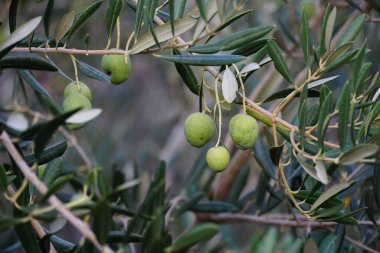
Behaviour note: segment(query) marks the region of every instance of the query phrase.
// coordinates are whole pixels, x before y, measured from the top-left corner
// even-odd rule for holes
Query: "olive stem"
[[[116,23],[117,40],[116,43],[116,49],[119,49],[120,47],[120,33],[121,35],[120,30],[120,17],[118,17]]]
[[[243,106],[243,114],[246,115],[246,102],[245,89],[243,81],[241,77],[240,71],[239,70],[235,64],[232,64],[235,69],[236,73],[238,77],[239,82],[242,90],[242,96],[243,102],[242,100]]]
[[[76,61],[75,57],[71,54],[70,53],[70,57],[72,61],[73,65],[75,78],[77,87],[77,90],[80,91],[81,89],[79,79],[78,72],[77,68]]]
[[[218,82],[219,78],[218,76],[215,80],[215,89],[216,105],[218,109],[218,139],[216,144],[215,147],[218,147],[221,139],[221,132],[222,118],[220,102],[218,91]]]

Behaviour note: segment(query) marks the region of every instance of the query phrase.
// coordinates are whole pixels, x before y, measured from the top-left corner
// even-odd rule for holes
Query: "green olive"
[[[90,101],[82,94],[78,92],[74,92],[65,98],[63,102],[63,108],[65,112],[73,110],[79,108],[83,108],[80,110],[88,110],[92,109],[92,106]],[[67,124],[67,127],[71,130],[75,130],[83,127],[86,124]]]
[[[79,89],[76,81],[74,81],[67,85],[64,91],[64,99],[73,93],[74,93],[78,92],[85,96],[91,103],[92,99],[92,93],[88,86],[82,82],[79,82]]]
[[[129,56],[122,55],[118,54],[110,54],[106,55],[103,55],[101,62],[101,66],[103,70],[106,74],[110,76],[112,85],[113,84],[120,84],[127,80],[129,77],[131,70],[131,61]],[[116,51],[119,49],[111,49],[111,51]]]
[[[224,170],[227,166],[230,160],[230,154],[228,150],[224,147],[222,146],[218,146],[220,147],[213,147],[209,149],[206,156],[206,160],[209,168],[210,168],[216,172],[219,172]]]
[[[184,124],[184,130],[185,136],[187,140],[192,146],[196,147],[200,147],[204,146],[208,142],[209,142],[212,137],[214,133],[214,129],[215,129],[213,121],[210,116],[200,112],[196,112],[187,117]]]
[[[253,147],[257,139],[258,135],[258,125],[256,120],[250,116],[242,114],[238,114],[231,119],[229,123],[229,133],[234,143],[238,148],[243,149],[249,149]]]

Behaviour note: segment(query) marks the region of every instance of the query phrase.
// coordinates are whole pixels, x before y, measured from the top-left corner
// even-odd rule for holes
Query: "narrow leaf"
[[[308,23],[305,11],[303,8],[301,18],[300,37],[300,43],[302,48],[305,61],[308,66],[309,63],[309,49],[310,47],[309,42],[310,44],[309,40]]]
[[[114,29],[115,25],[120,13],[122,6],[122,1],[120,0],[110,0],[106,15],[106,19],[107,21],[106,26],[107,30],[108,38],[110,38]]]
[[[293,79],[287,66],[283,58],[279,48],[276,43],[272,40],[270,40],[267,45],[268,49],[269,56],[271,57],[274,63],[275,67],[284,78],[286,80],[290,83],[292,84],[293,83]]]
[[[41,21],[42,17],[37,17],[35,18],[30,20],[19,27],[4,40],[0,45],[0,59],[8,52],[12,49],[12,47],[20,41],[27,37],[27,36],[35,30]]]
[[[63,158],[57,158],[48,163],[48,164],[46,167],[42,176],[42,180],[47,187],[50,187],[52,184],[58,177],[61,173],[63,168],[62,159]]]
[[[319,115],[318,128],[318,134],[319,134],[318,138],[319,146],[322,150],[324,144],[323,144],[325,133],[326,133],[328,124],[330,119],[330,115],[332,107],[332,94],[330,90],[322,103]]]
[[[89,6],[81,12],[76,16],[74,21],[68,33],[67,40],[71,39],[70,38],[77,29],[82,25],[94,14],[96,10],[98,10],[101,5],[102,5],[103,1],[98,1]]]
[[[227,67],[224,72],[223,76],[222,87],[222,91],[224,99],[229,103],[232,103],[235,99],[237,95],[236,94],[237,90],[238,92],[238,84],[235,76],[229,68]]]
[[[357,36],[361,30],[365,20],[365,16],[366,15],[362,14],[354,20],[354,21],[351,25],[346,31],[341,38],[337,44],[337,48],[338,47],[348,42],[354,41]]]
[[[175,66],[177,71],[186,85],[189,89],[192,92],[197,95],[199,95],[200,91],[199,89],[199,85],[195,75],[191,68],[187,65],[179,63],[175,63]],[[181,55],[181,53],[177,50],[173,50],[174,55]]]
[[[26,53],[11,53],[6,56],[0,60],[0,68],[28,69],[33,70],[58,71],[57,70],[57,68],[48,61],[45,59],[37,55]]]
[[[50,94],[46,91],[43,87],[35,78],[31,73],[30,71],[26,70],[19,70],[18,72],[23,80],[29,85],[37,92],[47,97],[47,98],[51,98]]]
[[[332,38],[333,31],[336,17],[336,11],[337,13],[336,7],[334,7],[331,12],[328,18],[325,33],[325,42],[324,40],[326,50],[329,51],[330,51],[331,38]]]
[[[11,33],[15,31],[17,24],[16,22],[17,18],[17,13],[19,2],[19,0],[12,0],[9,7],[9,29]]]
[[[323,192],[323,193],[312,205],[309,211],[313,211],[318,208],[325,202],[339,194],[349,188],[352,184],[353,183],[343,183],[339,184],[336,184],[331,187]]]
[[[244,60],[247,58],[246,57],[238,55],[226,55],[219,54],[215,55],[155,55],[155,56],[169,61],[186,64],[188,65],[201,66],[221,66],[239,62]]]
[[[155,45],[155,41],[151,33],[150,32],[141,36],[131,49],[129,54],[135,54],[140,52],[150,47]],[[171,31],[171,25],[170,23],[166,23],[163,25],[159,26],[154,29],[154,31],[157,37],[157,39],[160,43],[169,39],[173,38],[173,35]],[[189,30],[195,25],[196,21],[197,20],[191,19],[179,19],[181,20],[176,20],[174,25],[175,27],[176,34],[175,35],[177,36]]]
[[[374,144],[364,144],[362,145],[353,147],[353,148],[346,152],[342,154],[339,158],[339,163],[344,165],[348,165],[356,163],[369,156],[371,156],[377,153],[379,149],[379,146]]]
[[[350,88],[348,84],[346,84],[342,89],[337,105],[339,114],[338,115],[338,131],[339,143],[341,150],[344,150],[346,142],[347,130],[349,120],[350,116],[350,103],[351,99],[350,92]]]
[[[50,27],[51,16],[53,11],[54,4],[54,0],[49,0],[44,14],[44,28],[46,37],[49,37]]]
[[[101,81],[106,83],[110,83],[110,79],[109,76],[95,68],[82,61],[81,61],[76,58],[75,61],[76,59],[77,66],[79,71],[85,75],[93,79]]]
[[[70,11],[61,18],[58,22],[56,26],[54,31],[54,35],[56,42],[56,46],[57,48],[60,41],[61,41],[70,29],[74,21],[75,15],[75,11]]]
[[[308,84],[308,88],[311,89],[319,86],[335,79],[340,76],[338,75],[336,76],[334,76],[322,79],[315,81],[312,82]]]

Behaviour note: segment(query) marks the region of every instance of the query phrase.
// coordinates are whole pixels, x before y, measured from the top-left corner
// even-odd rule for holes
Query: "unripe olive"
[[[184,124],[184,130],[185,136],[187,140],[192,146],[197,147],[201,147],[205,145],[212,137],[214,133],[214,129],[215,129],[213,121],[210,116],[200,112],[196,112],[187,117]]]
[[[300,7],[302,9],[304,9],[306,16],[308,20],[314,16],[315,14],[315,4],[313,0],[303,0],[302,2],[301,0]]]
[[[258,126],[257,121],[253,118],[247,115],[241,114],[237,114],[230,120],[229,125],[229,133],[234,143],[238,148],[243,149],[249,149],[253,147],[257,139],[258,133]]]
[[[74,81],[67,85],[64,91],[64,98],[65,98],[74,93],[76,93],[78,92],[85,96],[91,103],[92,99],[92,93],[88,86],[82,82],[79,82],[79,89],[76,81]]]
[[[223,171],[227,166],[230,160],[230,154],[228,150],[226,148],[222,146],[217,146],[219,147],[213,147],[209,149],[206,156],[206,160],[209,168],[217,172]]]
[[[65,112],[73,110],[79,108],[83,108],[80,110],[88,110],[92,109],[92,106],[90,101],[82,94],[78,92],[74,92],[65,98],[63,102],[63,108]],[[75,130],[83,127],[86,124],[67,124],[67,127],[71,130]]]
[[[110,76],[111,80],[110,78],[112,84],[120,84],[127,80],[129,77],[131,69],[131,61],[129,56],[122,55],[116,54],[111,54],[107,55],[103,55],[101,62],[101,66],[103,70],[106,74]],[[119,49],[111,49],[111,51],[116,51]]]

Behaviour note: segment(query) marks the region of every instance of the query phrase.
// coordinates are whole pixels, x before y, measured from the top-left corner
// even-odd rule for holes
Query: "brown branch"
[[[102,246],[97,239],[95,235],[90,228],[88,224],[77,217],[65,207],[63,203],[54,195],[53,195],[48,198],[48,203],[58,211],[64,217],[76,228],[80,231],[82,235],[96,246],[96,248],[103,252],[115,252],[107,246]],[[44,184],[31,170],[25,161],[18,152],[5,130],[0,136],[0,140],[2,141],[5,148],[13,159],[19,168],[22,173],[29,182],[32,183],[39,192],[44,195],[48,192],[48,188]]]
[[[234,223],[249,222],[258,224],[269,225],[273,225],[287,227],[330,227],[339,225],[339,223],[333,222],[325,222],[313,221],[305,219],[305,217],[301,216],[297,216],[298,220],[296,220],[287,215],[265,215],[261,216],[245,214],[230,214],[226,213],[228,214],[223,214],[203,216],[204,219],[212,221],[218,223],[224,223],[222,224],[230,223]],[[366,221],[358,221],[358,225],[367,226],[374,226],[373,222],[365,220]],[[380,225],[380,221],[377,221],[377,225]]]

